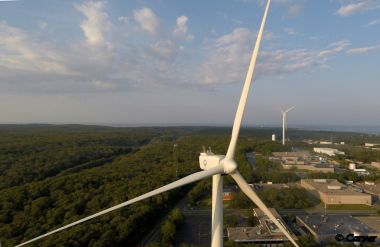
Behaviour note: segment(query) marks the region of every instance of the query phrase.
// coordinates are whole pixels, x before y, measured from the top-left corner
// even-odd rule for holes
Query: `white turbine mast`
[[[255,46],[250,63],[243,89],[235,117],[230,144],[226,155],[215,155],[210,152],[202,152],[199,157],[200,167],[203,171],[198,172],[190,175],[152,191],[135,198],[99,212],[39,236],[16,246],[22,246],[30,243],[79,224],[94,218],[105,214],[134,203],[156,195],[212,176],[213,177],[212,200],[212,230],[211,247],[223,247],[223,213],[222,190],[223,183],[221,174],[226,174],[232,177],[240,188],[242,192],[246,194],[269,218],[282,232],[294,246],[298,247],[298,245],[292,236],[280,222],[272,213],[243,178],[237,169],[237,165],[234,158],[237,140],[249,90],[262,37],[265,23],[270,4],[270,0],[267,3]]]
[[[281,109],[282,117],[282,144],[285,145],[285,131],[287,126],[286,125],[286,119],[287,113],[294,109],[295,107],[294,105],[293,107],[286,109],[288,110],[282,111]]]

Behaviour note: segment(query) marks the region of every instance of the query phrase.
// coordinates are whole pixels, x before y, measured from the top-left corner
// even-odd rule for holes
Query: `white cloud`
[[[380,19],[375,19],[377,20],[373,20],[368,23],[367,26],[371,26],[380,24]]]
[[[124,24],[129,24],[129,17],[125,16],[121,16],[117,18],[119,19],[118,20],[121,22],[126,23]]]
[[[183,16],[179,16],[176,21],[176,27],[174,31],[175,32],[177,32],[186,33],[188,29],[187,25],[188,19],[188,18],[189,17],[181,15]]]
[[[156,34],[157,29],[159,25],[159,20],[158,18],[153,11],[149,8],[143,8],[134,11],[134,19],[139,25],[141,29],[142,30],[149,33],[153,35]]]
[[[367,11],[372,10],[379,8],[380,8],[380,4],[378,0],[360,0],[355,2],[349,1],[352,2],[348,4],[346,3],[347,1],[337,10],[337,14],[341,16],[347,16],[358,13],[363,13]]]
[[[347,51],[348,54],[362,54],[367,53],[371,51],[375,51],[380,50],[380,44],[375,45],[371,46],[356,48],[354,48]]]
[[[291,28],[284,28],[283,31],[289,35],[294,35],[297,33]]]
[[[90,2],[86,2],[81,5],[75,5],[76,9],[82,13],[87,19],[82,22],[80,26],[84,33],[88,44],[93,45],[104,45],[106,44],[104,36],[104,32],[111,30],[111,23],[108,19],[108,15],[103,10],[106,5],[102,2]]]
[[[132,87],[140,88],[170,84],[185,84],[190,76],[186,76],[190,68],[184,66],[185,62],[186,50],[180,43],[180,39],[174,38],[172,29],[163,29],[162,35],[156,36],[152,39],[135,41],[132,34],[130,39],[110,44],[103,35],[112,25],[103,9],[105,5],[101,2],[88,2],[79,6],[75,5],[76,9],[85,16],[85,20],[80,24],[85,35],[83,40],[72,41],[66,46],[61,44],[55,46],[53,41],[47,42],[42,42],[34,35],[28,33],[21,29],[11,26],[4,22],[0,22],[0,90],[7,91],[17,91],[35,93],[62,93],[99,92],[117,90],[125,90]],[[175,25],[181,33],[188,35],[187,20],[181,17]],[[135,10],[137,16],[144,16],[145,10]],[[151,29],[146,26],[153,33],[158,24],[153,24]],[[127,21],[124,16],[120,21]],[[158,16],[152,19],[158,20]],[[143,18],[139,21],[147,20]]]
[[[116,87],[114,83],[105,81],[96,80],[92,81],[92,82],[96,88],[98,88],[102,90],[108,90],[115,89]]]
[[[61,44],[55,46],[53,42],[42,42],[33,35],[3,22],[0,23],[0,83],[0,90],[15,90],[33,92],[50,92],[55,93],[76,92],[99,92],[151,87],[170,86],[212,87],[219,84],[225,84],[241,82],[246,72],[256,35],[256,31],[245,28],[237,28],[228,33],[205,42],[203,47],[194,52],[203,51],[193,57],[191,47],[184,47],[182,42],[189,39],[190,32],[187,24],[189,20],[186,16],[179,16],[175,23],[169,24],[167,28],[163,27],[159,35],[143,38],[128,34],[129,39],[109,44],[104,34],[113,27],[104,10],[104,2],[88,2],[76,7],[85,17],[81,24],[84,35],[82,40],[73,41],[66,47]],[[261,50],[258,64],[258,75],[274,75],[290,73],[301,71],[311,71],[328,65],[327,61],[332,57],[346,50],[348,42],[339,42],[318,50],[302,49],[284,50],[280,49],[272,50]],[[159,19],[149,8],[134,10],[133,20],[139,23],[139,27],[146,32],[154,34],[158,31]],[[273,33],[266,30],[264,38],[270,41],[278,37]],[[127,22],[130,18],[122,17],[118,21]],[[130,28],[130,32],[136,32]]]
[[[249,29],[245,28],[235,28],[231,33],[227,34],[224,35],[216,39],[215,42],[216,47],[220,47],[225,45],[236,44],[245,44],[253,35],[251,31]]]
[[[61,52],[57,51],[47,44],[33,39],[24,31],[15,27],[10,26],[5,22],[0,22],[0,67],[6,68],[12,70],[33,71],[41,73],[47,73],[68,74],[70,73],[65,63],[65,62]],[[7,75],[9,72],[5,72]]]
[[[243,81],[251,54],[253,39],[255,36],[253,32],[245,28],[239,28],[234,30],[230,33],[222,36],[210,42],[206,48],[207,54],[206,60],[202,64],[198,72],[198,77],[196,81],[206,85],[223,84],[228,84]],[[345,40],[328,45],[326,48],[318,50],[301,49],[285,50],[280,49],[274,50],[263,50],[260,52],[257,71],[259,76],[266,75],[278,75],[296,72],[301,70],[312,71],[318,68],[326,67],[329,59],[344,51],[349,44]]]
[[[188,17],[183,15],[181,16],[179,16],[176,21],[176,25],[173,31],[173,34],[176,38],[188,40],[192,40],[194,38],[193,35],[189,34],[188,31],[188,25],[187,27]]]
[[[48,23],[44,21],[40,21],[39,20],[38,25],[41,30],[45,30],[48,26]]]
[[[309,36],[309,40],[313,41],[317,41],[323,39],[323,36]]]
[[[21,29],[11,26],[4,22],[0,22],[0,86],[1,90],[33,92],[72,92],[110,90],[110,87],[106,88],[104,83],[91,83],[95,79],[101,81],[107,81],[107,79],[112,72],[110,59],[113,52],[106,52],[91,45],[76,44],[71,47],[60,49],[49,43],[38,40],[31,34]]]

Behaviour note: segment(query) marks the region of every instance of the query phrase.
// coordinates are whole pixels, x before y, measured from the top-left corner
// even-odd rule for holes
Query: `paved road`
[[[256,165],[256,161],[255,154],[251,152],[247,153],[245,155],[248,162],[252,167],[255,171]]]
[[[185,215],[185,219],[184,223],[181,227],[176,234],[176,243],[184,243],[197,245],[204,246],[209,246],[211,239],[211,210],[186,210],[182,213]]]
[[[144,246],[151,243],[158,242],[160,241],[160,228],[162,224],[166,219],[168,215],[167,213],[152,229],[146,236],[137,246]],[[182,212],[184,208],[185,208],[186,202],[186,196],[178,202],[173,208],[180,208]]]

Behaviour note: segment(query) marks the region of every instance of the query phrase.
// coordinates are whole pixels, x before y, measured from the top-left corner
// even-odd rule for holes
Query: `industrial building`
[[[360,176],[363,176],[371,174],[365,169],[361,168],[357,168],[355,163],[350,163],[349,165],[349,169],[355,172]]]
[[[320,141],[320,144],[323,145],[332,145],[333,144],[332,141]]]
[[[307,170],[313,172],[334,173],[335,171],[335,169],[333,165],[331,164],[313,164],[299,165],[301,164],[295,165],[284,164],[281,166],[285,169],[293,169],[295,168],[299,170]]]
[[[335,179],[301,179],[301,186],[312,192],[313,194],[317,196],[326,204],[359,204],[372,205],[372,198],[370,194],[362,193],[358,192],[355,188],[340,183]]]
[[[297,152],[274,152],[272,153],[273,157],[275,157],[283,159],[287,159],[291,160],[295,158],[298,159],[306,159],[310,158],[311,155],[310,152],[306,151],[299,151]]]
[[[309,233],[314,237],[316,241],[320,243],[322,242],[335,241],[335,237],[337,234],[341,234],[346,237],[349,234],[353,234],[363,236],[379,236],[379,229],[373,228],[368,224],[371,220],[366,217],[355,218],[348,214],[330,214],[326,215],[322,214],[313,214],[311,215],[300,215],[296,216],[296,220],[301,229]],[[377,224],[377,228],[380,224],[378,220],[372,224],[374,225]],[[369,217],[372,218],[380,218],[380,217]]]
[[[370,181],[366,181],[363,183],[357,183],[356,186],[359,186],[364,191],[369,194],[372,194],[376,199],[380,198],[380,185]]]
[[[315,147],[313,150],[314,152],[328,155],[329,156],[341,155],[345,155],[345,153],[341,151],[337,150],[339,149],[327,148]]]
[[[370,165],[375,168],[380,169],[380,162],[371,162],[371,164]]]
[[[271,247],[278,246],[283,246],[283,243],[288,242],[288,240],[286,237],[268,217],[259,209],[254,209],[253,214],[257,217],[259,221],[259,225],[254,227],[231,227],[227,228],[227,235],[229,240],[241,243],[253,243],[259,245]],[[278,213],[274,208],[270,208],[270,210],[276,218],[285,228],[289,233],[293,235],[286,224]]]
[[[364,146],[368,148],[380,147],[380,144],[376,143],[365,143]]]
[[[306,170],[314,172],[322,172],[326,173],[331,172],[332,174],[335,170],[334,165],[330,163],[324,158],[318,157],[320,156],[311,155],[310,152],[304,151],[298,152],[274,152],[272,157],[268,158],[271,160],[280,162],[284,169],[291,169]]]

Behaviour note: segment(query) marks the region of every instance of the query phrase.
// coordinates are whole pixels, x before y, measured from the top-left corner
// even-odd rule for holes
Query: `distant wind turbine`
[[[223,187],[223,179],[222,175],[230,175],[235,181],[240,188],[242,192],[246,194],[268,217],[289,240],[294,246],[298,247],[298,245],[292,236],[280,222],[272,213],[245,180],[237,169],[237,164],[234,159],[236,146],[245,107],[258,53],[268,11],[269,10],[270,0],[268,0],[251,59],[233,125],[231,138],[226,155],[214,155],[211,151],[207,152],[202,152],[199,157],[200,168],[204,171],[197,172],[171,183],[135,198],[99,212],[39,236],[16,246],[22,246],[30,243],[79,224],[126,206],[143,200],[162,193],[212,176],[212,208],[211,241],[211,247],[223,247],[223,199],[222,195]]]
[[[282,111],[281,109],[282,117],[282,144],[285,145],[285,137],[286,121],[286,117],[287,113],[295,108],[295,106],[292,107],[287,109],[288,110]]]

